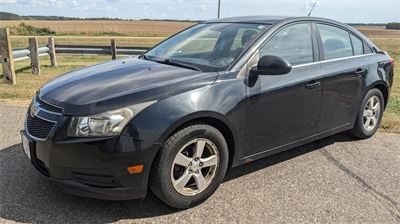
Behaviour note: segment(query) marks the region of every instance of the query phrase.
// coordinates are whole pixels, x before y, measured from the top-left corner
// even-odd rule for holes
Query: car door
[[[312,23],[300,23],[287,26],[276,32],[259,50],[259,57],[267,55],[274,55],[287,59],[293,66],[290,73],[282,75],[258,75],[253,83],[247,87],[246,118],[245,144],[244,157],[247,157],[277,148],[308,137],[316,133],[321,101],[321,93],[322,89],[320,85],[322,76],[320,64],[314,62],[318,60],[317,45],[313,30]]]
[[[332,130],[351,125],[355,120],[363,94],[363,83],[368,72],[369,62],[367,55],[368,52],[361,40],[352,34],[345,30],[328,24],[317,24],[316,26],[319,33],[319,39],[321,47],[321,55],[324,59],[321,63],[323,75],[323,97],[320,116],[319,127],[319,131],[323,132]]]

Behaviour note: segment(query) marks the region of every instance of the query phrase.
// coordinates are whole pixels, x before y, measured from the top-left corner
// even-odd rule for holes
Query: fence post
[[[54,37],[49,37],[48,40],[49,56],[50,56],[51,66],[56,67],[58,66],[57,61],[55,49],[55,44]]]
[[[111,50],[112,60],[115,60],[117,57],[116,42],[116,40],[115,39],[111,39]]]
[[[4,82],[9,83],[14,85],[16,84],[16,80],[14,62],[12,48],[11,43],[11,39],[10,35],[9,28],[0,28],[0,49],[1,61],[4,77]]]
[[[40,75],[40,67],[39,56],[38,45],[38,41],[36,37],[31,37],[33,38],[29,38],[29,46],[31,62],[32,70],[32,74],[36,75]]]

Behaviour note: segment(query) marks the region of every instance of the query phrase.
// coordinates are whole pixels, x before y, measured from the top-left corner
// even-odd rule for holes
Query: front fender
[[[154,145],[158,145],[158,150],[163,142],[181,126],[186,123],[201,118],[213,118],[223,123],[228,127],[234,138],[235,146],[235,155],[237,155],[236,150],[241,148],[242,140],[242,136],[238,130],[244,130],[245,97],[246,91],[242,80],[233,79],[226,81],[220,82],[172,96],[157,102],[144,110],[137,115],[124,130],[121,138],[128,138],[133,143],[129,145],[130,149],[123,149],[135,152],[146,152],[155,156]]]

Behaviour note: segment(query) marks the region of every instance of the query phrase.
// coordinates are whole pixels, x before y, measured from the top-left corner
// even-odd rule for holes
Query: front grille
[[[34,137],[41,139],[43,139],[47,138],[55,124],[55,123],[50,122],[42,119],[38,117],[35,117],[31,116],[30,110],[28,110],[26,124],[28,133]]]
[[[51,112],[60,113],[62,112],[62,108],[57,107],[49,104],[45,102],[40,99],[38,98],[40,97],[36,97],[36,100],[40,107],[43,108],[43,109]]]

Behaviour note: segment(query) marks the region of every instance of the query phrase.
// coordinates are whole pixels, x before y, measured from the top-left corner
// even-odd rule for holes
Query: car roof
[[[270,24],[270,25],[283,20],[291,21],[302,20],[322,21],[334,23],[338,24],[342,24],[340,22],[324,18],[314,17],[305,17],[283,16],[272,16],[261,15],[257,16],[247,16],[229,17],[218,19],[214,19],[206,21],[204,22],[209,23],[219,22],[244,23],[253,23]]]
[[[247,23],[257,23],[268,24],[272,24],[278,21],[289,18],[293,18],[292,17],[286,16],[240,16],[236,17],[229,17],[218,19],[214,19],[206,21],[207,22],[227,22],[238,23],[242,22]]]

